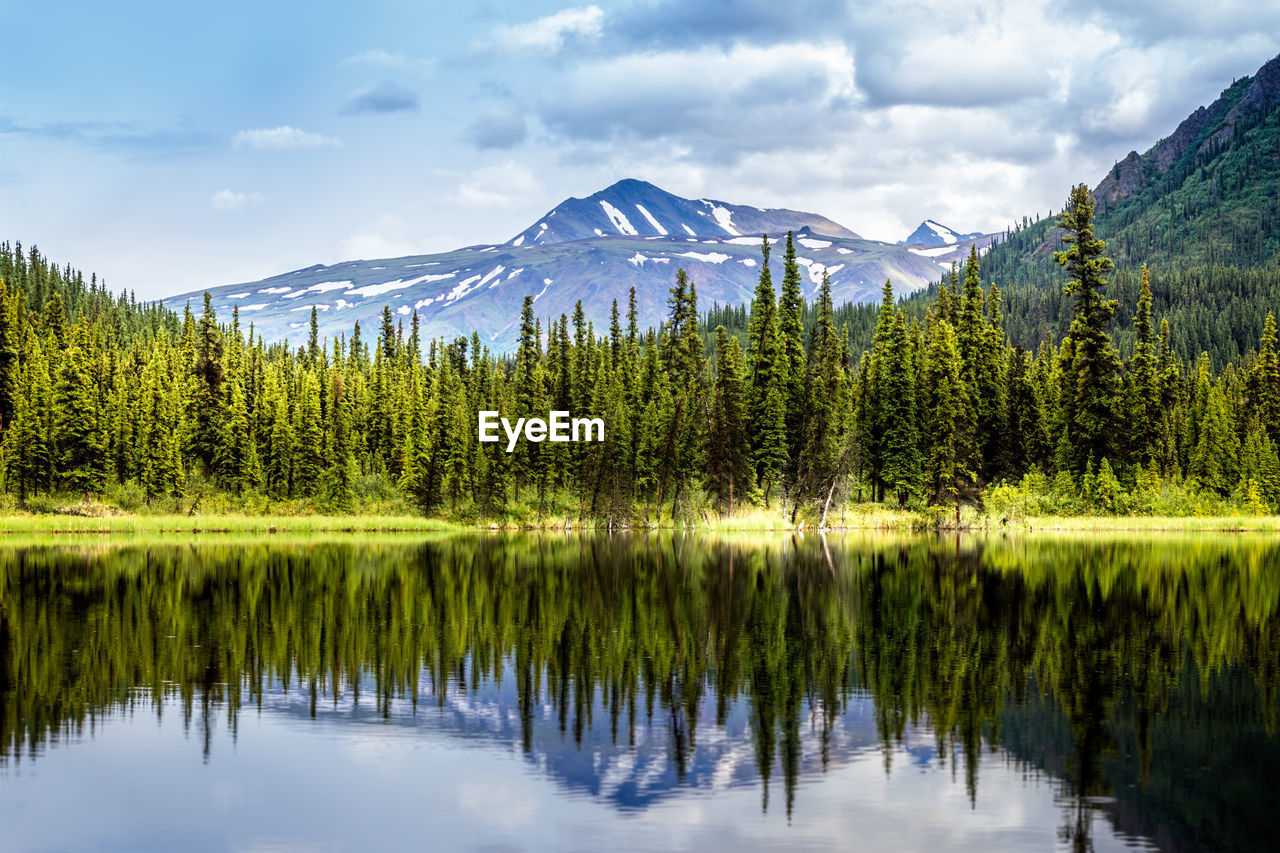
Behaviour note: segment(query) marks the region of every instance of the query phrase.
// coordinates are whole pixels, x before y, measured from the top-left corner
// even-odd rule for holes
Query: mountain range
[[[366,329],[376,328],[385,305],[405,323],[417,312],[423,337],[457,337],[479,332],[485,346],[500,353],[514,349],[523,298],[533,296],[538,317],[571,314],[580,299],[586,316],[599,330],[607,326],[613,299],[625,312],[629,288],[635,287],[641,328],[661,323],[677,268],[683,267],[696,284],[700,307],[749,303],[759,278],[763,235],[769,234],[775,278],[780,278],[784,235],[792,231],[807,298],[815,296],[824,272],[829,276],[835,302],[876,302],[886,279],[900,296],[925,287],[975,246],[985,252],[998,235],[959,235],[943,226],[919,228],[906,245],[868,240],[826,217],[802,211],[754,207],[709,199],[685,199],[641,180],[625,179],[586,198],[568,198],[505,243],[474,245],[446,253],[313,266],[254,282],[210,288],[211,304],[224,319],[237,307],[241,324],[269,341],[305,338],[314,306],[322,337],[348,333],[356,321]],[[165,298],[165,306],[178,309],[188,302],[198,311],[202,299],[200,291]]]

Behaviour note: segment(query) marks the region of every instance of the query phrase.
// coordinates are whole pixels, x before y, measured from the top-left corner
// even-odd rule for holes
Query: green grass
[[[312,515],[307,516],[179,515],[117,515],[89,516],[54,514],[16,514],[0,516],[0,534],[61,533],[146,533],[169,532],[194,533],[263,533],[374,532],[425,532],[461,530],[465,528],[441,520],[416,516],[334,516]]]
[[[779,507],[748,506],[728,516],[720,516],[707,503],[692,504],[674,520],[667,514],[644,521],[642,508],[637,508],[630,525],[613,525],[591,518],[580,520],[563,505],[550,504],[551,511],[540,514],[524,504],[510,507],[504,517],[478,519],[461,515],[451,518],[429,518],[407,512],[369,510],[349,515],[291,514],[288,507],[281,513],[216,511],[193,516],[185,513],[153,514],[126,512],[100,505],[52,507],[42,513],[0,507],[0,535],[67,533],[277,533],[281,534],[427,532],[550,530],[681,530],[717,533],[806,531],[818,529],[818,516],[803,512],[796,523]],[[958,529],[973,531],[1183,531],[1190,532],[1255,531],[1280,532],[1280,516],[1032,516],[1003,519],[998,515],[985,515],[965,506]],[[827,530],[912,532],[956,528],[951,508],[906,509],[880,504],[852,504],[833,508],[827,518]]]
[[[986,529],[1005,529],[1017,531],[1134,531],[1241,532],[1280,532],[1280,516],[1155,517],[1141,516],[1050,516],[1013,519],[1003,526],[998,519],[990,516]]]

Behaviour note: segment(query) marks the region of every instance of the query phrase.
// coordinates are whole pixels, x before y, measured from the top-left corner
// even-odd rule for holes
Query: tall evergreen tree
[[[53,432],[56,449],[56,477],[74,492],[94,493],[101,491],[105,484],[107,437],[99,404],[96,381],[91,374],[85,353],[79,346],[73,346],[64,354],[54,398]]]
[[[32,344],[19,378],[13,423],[5,435],[5,454],[9,480],[17,489],[19,499],[24,501],[30,492],[47,491],[51,488],[55,448],[53,444],[53,396],[48,365],[42,348],[36,340]]]
[[[1157,453],[1160,402],[1155,331],[1152,321],[1152,296],[1147,267],[1143,265],[1140,290],[1134,321],[1136,342],[1129,372],[1128,397],[1125,410],[1130,454],[1144,464]]]
[[[1075,347],[1072,368],[1074,383],[1070,440],[1073,465],[1081,471],[1088,458],[1099,460],[1114,456],[1117,421],[1116,403],[1119,397],[1120,359],[1107,330],[1116,310],[1116,302],[1102,295],[1108,281],[1103,275],[1115,265],[1103,254],[1107,244],[1094,236],[1094,204],[1086,185],[1080,184],[1072,190],[1065,208],[1056,221],[1065,232],[1062,238],[1068,249],[1054,253],[1054,260],[1067,269],[1068,281],[1063,290],[1064,295],[1075,295],[1074,318],[1069,331]]]
[[[1252,406],[1259,420],[1266,430],[1272,442],[1280,444],[1280,356],[1277,352],[1277,328],[1274,314],[1268,313],[1265,320],[1259,351],[1249,378],[1249,394]]]
[[[780,375],[786,402],[786,430],[789,437],[788,450],[790,469],[788,480],[794,481],[798,473],[797,462],[802,441],[806,399],[804,393],[806,370],[806,356],[803,345],[804,329],[801,316],[804,302],[801,287],[801,278],[791,231],[787,233],[784,263],[784,274],[778,301],[778,327],[783,355],[781,362]]]
[[[716,328],[716,370],[711,421],[707,445],[707,473],[708,487],[717,497],[717,502],[722,513],[730,513],[749,496],[753,482],[753,471],[750,437],[747,431],[744,366],[738,340],[729,336],[722,324]]]
[[[753,441],[752,450],[756,481],[763,491],[763,497],[766,504],[770,501],[774,487],[781,481],[788,461],[788,444],[786,436],[785,356],[778,326],[777,310],[769,263],[770,245],[766,234],[762,239],[762,255],[761,270],[751,307],[748,334],[747,368],[749,375],[748,403],[749,431]]]
[[[919,490],[922,474],[922,461],[919,446],[916,405],[915,378],[905,320],[900,311],[895,317],[880,368],[882,393],[883,479],[886,491],[897,496],[898,504],[905,505],[908,499]]]
[[[797,475],[793,516],[804,500],[821,501],[825,510],[849,460],[843,450],[850,404],[847,377],[842,361],[843,353],[834,317],[829,276],[824,271],[816,306],[816,316],[804,385],[805,399],[797,457]]]
[[[964,366],[955,332],[948,320],[942,319],[933,325],[925,375],[923,380],[926,390],[926,406],[923,416],[926,452],[924,463],[924,481],[926,494],[933,503],[955,503],[958,517],[960,501],[971,491],[975,477],[970,468],[972,453],[972,424],[969,418],[972,407],[968,398],[969,388],[964,379]]]

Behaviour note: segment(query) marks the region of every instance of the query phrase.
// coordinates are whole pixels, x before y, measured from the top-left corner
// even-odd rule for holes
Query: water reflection
[[[306,731],[367,725],[382,739],[401,728],[410,739],[443,733],[464,743],[512,744],[545,779],[628,814],[710,791],[755,789],[760,808],[794,814],[802,782],[875,756],[888,780],[905,773],[947,774],[977,810],[994,759],[1057,780],[1057,839],[1064,846],[1089,849],[1102,816],[1115,838],[1152,841],[1168,849],[1246,849],[1267,844],[1278,828],[1271,798],[1280,771],[1276,687],[1280,664],[1280,544],[1262,538],[1112,539],[892,539],[462,536],[435,539],[173,540],[0,548],[0,787],[62,740],[85,740],[129,714],[178,715],[208,761],[223,727],[235,741],[246,709],[299,721]]]

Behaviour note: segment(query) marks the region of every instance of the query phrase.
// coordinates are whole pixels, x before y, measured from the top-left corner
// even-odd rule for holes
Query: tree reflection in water
[[[465,535],[431,539],[158,540],[0,549],[0,762],[37,760],[46,744],[91,732],[100,719],[124,711],[180,706],[185,724],[208,734],[221,712],[234,733],[241,710],[280,693],[307,696],[313,717],[322,702],[368,703],[386,717],[397,701],[446,703],[514,678],[522,747],[530,753],[554,748],[536,722],[549,705],[562,737],[578,744],[594,726],[607,726],[611,743],[635,747],[638,726],[662,725],[676,778],[686,780],[708,712],[720,729],[743,702],[765,809],[778,772],[788,814],[806,765],[827,766],[834,732],[852,701],[872,700],[887,773],[909,726],[932,732],[939,761],[958,760],[968,795],[977,800],[979,755],[1001,746],[1012,759],[1062,779],[1065,843],[1087,850],[1090,823],[1099,807],[1127,833],[1172,839],[1173,846],[1249,847],[1276,830],[1268,799],[1280,762],[1275,731],[1280,653],[1280,543],[1253,537],[1141,538],[893,538]]]

